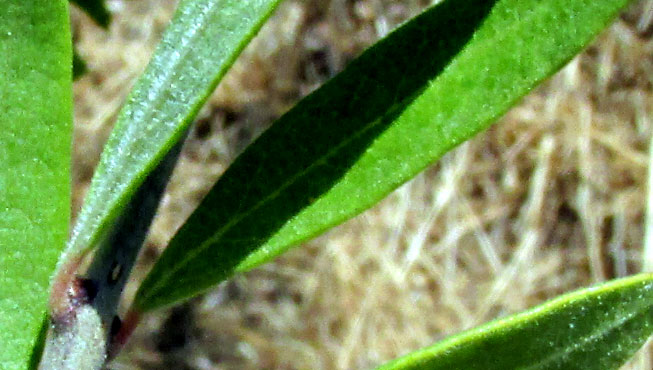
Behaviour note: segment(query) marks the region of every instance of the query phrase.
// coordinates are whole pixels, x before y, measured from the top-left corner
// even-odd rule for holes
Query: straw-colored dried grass
[[[640,270],[646,199],[647,152],[651,128],[653,45],[651,41],[653,1],[648,0],[635,5],[579,57],[513,109],[490,130],[463,145],[369,211],[259,269],[233,278],[213,291],[176,308],[156,312],[146,317],[122,356],[111,366],[115,369],[350,369],[369,368],[459,331],[526,308],[569,290]],[[170,187],[135,279],[141,278],[176,229],[238,152],[286,109],[341,68],[370,43],[430,2],[413,0],[305,1],[287,0],[244,53],[199,116]],[[108,32],[97,28],[77,10],[72,13],[78,48],[92,71],[75,84],[76,112],[74,210],[78,209],[103,145],[127,91],[142,69],[173,10],[174,0],[109,1],[115,18]],[[644,350],[626,369],[652,369],[651,356]]]

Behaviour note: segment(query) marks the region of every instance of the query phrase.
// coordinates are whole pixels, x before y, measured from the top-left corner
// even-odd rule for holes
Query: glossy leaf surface
[[[25,369],[28,365],[31,351],[40,330],[46,308],[48,285],[58,256],[65,244],[68,233],[70,198],[70,154],[72,123],[71,63],[72,57],[67,0],[40,1],[32,0],[0,0],[0,109],[0,296],[0,369]]]
[[[427,370],[471,369],[486,370],[531,369],[536,370],[555,369],[602,370],[617,369],[641,347],[653,331],[653,275],[647,274],[619,280],[565,295],[530,310],[480,327],[449,338],[431,347],[413,353],[382,366],[376,370]]]
[[[604,28],[628,0],[593,1],[589,0],[539,0],[463,1],[447,0],[431,8],[394,32],[367,51],[343,72],[282,117],[235,161],[172,241],[140,289],[136,299],[138,309],[149,310],[190,297],[207,289],[238,271],[247,270],[281,253],[289,247],[314,236],[368,208],[451,149],[488,126],[531,89],[564,65]]]

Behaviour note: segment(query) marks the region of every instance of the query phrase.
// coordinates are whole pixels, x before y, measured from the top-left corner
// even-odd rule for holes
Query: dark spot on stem
[[[75,319],[78,311],[81,306],[90,304],[96,296],[98,292],[98,288],[96,283],[93,280],[76,276],[71,280],[66,289],[65,292],[66,297],[64,305],[57,310],[51,313],[51,320],[55,329],[56,330],[71,325]]]
[[[86,298],[88,302],[85,303],[90,303],[94,300],[97,295],[98,291],[98,287],[97,285],[93,280],[85,278],[79,278],[79,280],[81,287],[85,292]]]

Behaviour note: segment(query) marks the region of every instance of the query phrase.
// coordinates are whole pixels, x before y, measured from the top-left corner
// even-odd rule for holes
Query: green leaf
[[[99,25],[104,28],[108,27],[110,22],[111,16],[109,12],[106,8],[103,0],[69,0],[78,6],[83,10]]]
[[[66,254],[60,261],[64,261],[92,248],[104,236],[127,202],[144,180],[146,176],[182,135],[203,103],[232,64],[235,58],[256,33],[280,0],[185,0],[180,3],[175,15],[144,74],[137,82],[119,116],[115,127],[107,143],[71,237]]]
[[[65,244],[68,234],[70,199],[70,152],[72,125],[71,42],[67,1],[61,0],[41,1],[33,0],[0,0],[0,107],[0,160],[2,164],[0,168],[0,369],[22,369],[28,366],[32,349],[40,330],[46,308],[48,284],[58,256]]]
[[[135,301],[137,309],[149,310],[187,298],[204,291],[237,271],[247,270],[279,254],[291,246],[308,239],[370,207],[394,189],[414,176],[449,150],[491,124],[521,97],[567,62],[607,25],[628,0],[473,0],[465,1],[445,0],[409,22],[369,49],[343,72],[282,117],[237,159],[174,238],[140,288]]]
[[[420,350],[381,366],[376,370],[459,369],[507,370],[512,369],[568,369],[599,370],[616,369],[631,357],[653,332],[653,274],[642,274],[564,295],[525,312],[481,326],[446,339],[431,347]]]

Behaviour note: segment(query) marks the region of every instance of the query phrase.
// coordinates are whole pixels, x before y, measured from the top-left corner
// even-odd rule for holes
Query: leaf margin
[[[237,176],[228,177],[230,171],[252,147],[260,143],[296,107],[282,117],[244,152],[218,181],[216,185],[188,221],[178,232],[148,275],[137,293],[135,305],[139,310],[147,311],[171,304],[186,299],[209,289],[211,285],[207,281],[212,278],[212,284],[216,284],[235,272],[244,272],[270,260],[291,247],[309,239],[371,206],[394,189],[411,178],[436,160],[447,151],[484,129],[504,113],[535,86],[560,68],[583,48],[603,29],[630,0],[614,0],[607,3],[602,9],[592,1],[582,0],[576,0],[574,7],[569,7],[575,10],[586,7],[600,10],[597,15],[584,25],[584,31],[571,46],[567,46],[567,52],[561,57],[552,58],[545,67],[539,66],[533,67],[537,72],[537,68],[546,69],[525,78],[516,85],[505,89],[509,91],[518,89],[520,93],[513,93],[512,97],[506,98],[500,107],[486,117],[482,117],[470,127],[463,127],[458,133],[449,121],[444,120],[442,126],[438,127],[434,126],[426,130],[422,130],[427,137],[432,137],[434,133],[443,136],[442,144],[438,147],[425,149],[422,153],[415,154],[421,162],[407,170],[398,165],[387,171],[382,171],[380,166],[375,172],[375,177],[369,182],[376,183],[387,173],[391,173],[393,169],[400,174],[395,179],[387,182],[382,190],[378,192],[381,196],[356,207],[349,207],[346,212],[339,210],[335,210],[327,217],[323,216],[328,212],[321,213],[317,210],[318,204],[345,204],[342,199],[361,198],[361,192],[356,187],[356,182],[352,181],[346,186],[339,186],[346,181],[341,179],[330,190],[323,194],[315,195],[310,204],[287,220],[285,224],[271,236],[266,236],[262,243],[257,246],[258,250],[250,253],[238,262],[229,261],[231,251],[227,251],[221,255],[219,249],[224,247],[210,241],[221,237],[208,236],[205,240],[197,242],[198,238],[194,235],[204,231],[207,226],[203,225],[195,227],[186,226],[191,222],[200,223],[215,222],[210,215],[211,211],[210,205],[203,207],[221,181],[226,182],[238,182]],[[384,158],[377,153],[393,153],[392,141],[387,140],[383,142],[377,138],[373,147],[369,147],[362,158],[370,162],[384,163]],[[443,96],[451,99],[456,96],[465,96],[463,94],[448,96],[446,92],[440,96],[433,97],[439,89],[432,86],[440,83],[439,90],[446,89],[447,84],[442,82],[442,75],[438,75],[430,84],[429,88],[414,100],[421,101],[421,106],[428,106],[428,99],[434,101],[441,100]],[[193,268],[176,266],[177,261],[186,261],[185,255],[190,245],[201,244],[209,244],[202,247],[203,251],[193,252],[196,265],[194,269],[203,272],[195,275],[206,275],[207,271],[218,277],[204,278],[193,278]],[[412,103],[399,115],[404,122],[401,130],[408,131],[408,127],[420,131],[419,127],[405,122],[415,121],[419,122],[424,109],[414,108],[420,104]],[[546,5],[557,4],[559,12],[552,15],[545,13],[547,19],[563,18],[570,23],[576,15],[559,4],[566,3],[561,0],[550,0],[542,3]],[[453,85],[463,86],[467,81],[456,81],[456,76],[451,76],[451,69],[460,67],[462,57],[457,56],[446,68],[450,75],[445,75]],[[307,224],[319,224],[324,219],[329,217],[333,219],[314,229],[312,233],[303,233],[295,231]],[[487,27],[484,32],[493,36],[500,27],[510,20],[510,14],[505,20],[499,19],[493,27]],[[507,7],[506,3],[512,4],[515,8],[527,6],[517,1],[504,0],[499,2]],[[218,219],[218,230],[232,222]],[[477,62],[473,55],[463,60],[470,64]],[[297,104],[298,106],[319,92],[321,88]],[[250,182],[264,182],[267,180],[253,177]],[[216,261],[214,270],[207,264],[209,260]],[[233,189],[226,188],[234,197],[239,196]],[[183,272],[174,275],[166,271],[177,270]],[[311,140],[298,140],[294,139],[289,142],[311,142]],[[269,145],[268,152],[274,153],[274,145]],[[525,27],[524,37],[532,36]],[[354,177],[353,170],[344,176]],[[216,206],[217,211],[223,206],[218,202],[212,201],[220,206]],[[207,217],[194,217],[201,212]],[[555,37],[562,38],[567,34],[560,34]],[[390,127],[388,131],[392,130],[396,132],[400,130]],[[467,107],[470,111],[479,107]],[[241,245],[231,249],[245,248]],[[466,45],[463,54],[470,48]],[[444,1],[434,7],[448,3]],[[333,82],[337,77],[327,83],[326,86]],[[398,31],[394,31],[387,37],[390,37]],[[294,129],[301,132],[303,127]],[[567,31],[572,34],[578,30]],[[432,117],[439,117],[436,112]],[[556,39],[547,41],[555,43]],[[160,282],[167,279],[168,283]],[[337,196],[332,196],[337,190]],[[174,293],[166,292],[172,289]],[[509,10],[502,9],[509,14]],[[480,108],[487,109],[487,105]],[[410,24],[412,20],[403,25]],[[368,164],[370,168],[376,167]],[[334,201],[334,198],[342,201]],[[229,243],[225,244],[230,247]]]
[[[176,48],[180,38],[186,41],[198,35],[198,30],[206,24],[197,21],[203,17],[210,17],[218,4],[225,8],[224,1],[214,0],[182,0],[154,53],[144,73],[139,78],[129,94],[103,151],[67,246],[58,263],[57,274],[64,274],[67,261],[71,261],[95,248],[109,233],[113,222],[117,219],[130,198],[157,164],[184,134],[194,117],[245,47],[257,33],[282,0],[228,0],[232,4],[241,3],[240,8],[247,8],[241,4],[257,3],[259,12],[252,25],[221,59],[217,68],[212,64],[210,78],[197,86],[193,96],[176,97],[176,102],[185,113],[167,114],[180,122],[167,122],[150,109],[139,109],[144,102],[156,102],[171,107],[170,100],[175,91],[161,82],[160,75],[175,75],[180,72],[169,69],[160,74],[163,65],[167,65],[182,57]],[[119,166],[120,160],[130,157],[142,157],[137,161],[133,161],[131,169]],[[149,146],[159,148],[143,152],[140,148],[152,140],[155,135],[158,144]],[[155,122],[166,133],[153,132],[154,124],[140,124],[144,119]],[[130,137],[138,137],[139,140],[130,141]],[[189,33],[184,28],[190,24]],[[186,55],[191,49],[186,49]]]
[[[517,330],[531,323],[536,327],[539,320],[545,320],[560,314],[567,314],[570,308],[577,308],[579,312],[584,313],[591,302],[584,306],[583,302],[595,300],[601,306],[604,296],[626,294],[632,291],[633,300],[640,300],[644,298],[640,291],[649,292],[648,300],[649,304],[638,308],[633,314],[625,317],[621,324],[643,315],[653,313],[653,274],[643,273],[633,276],[614,280],[561,295],[534,307],[507,317],[491,321],[475,328],[450,336],[431,346],[420,349],[395,359],[376,368],[378,370],[440,369],[439,365],[443,363],[442,357],[449,356],[466,345],[477,343],[490,340],[502,330],[508,331],[512,329]],[[616,360],[612,362],[623,363],[632,356],[637,349],[643,344],[653,331],[653,318],[649,318],[646,325],[647,334],[634,340],[637,344],[630,343],[626,350],[622,344],[615,345],[613,349],[605,352],[606,356],[602,358],[591,357],[593,361],[600,363],[607,360]],[[482,350],[476,352],[481,355],[485,354],[488,349],[481,346]],[[532,351],[524,357],[532,358]],[[619,326],[608,326],[609,331]],[[580,347],[572,348],[570,352],[576,351]],[[529,369],[538,369],[539,367],[528,366]],[[578,368],[568,363],[569,368]],[[616,311],[620,310],[614,307],[608,308]],[[457,366],[448,362],[447,366]],[[541,369],[549,369],[545,366]]]

